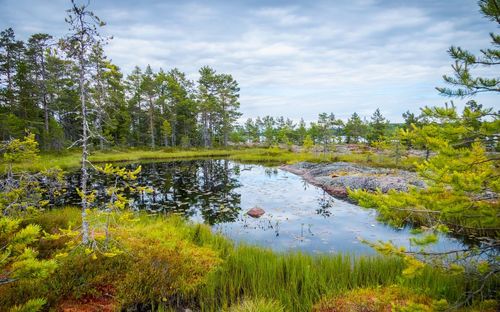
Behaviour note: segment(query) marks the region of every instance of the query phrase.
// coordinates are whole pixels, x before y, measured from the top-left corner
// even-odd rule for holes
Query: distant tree
[[[295,132],[296,134],[296,143],[300,145],[303,144],[304,141],[307,135],[307,129],[306,124],[303,118],[302,117]]]
[[[306,136],[303,141],[303,145],[302,145],[305,151],[309,152],[314,145],[314,143],[310,135],[306,135]]]
[[[211,147],[214,127],[215,116],[214,112],[217,108],[217,79],[215,70],[207,66],[204,66],[199,71],[200,77],[198,81],[198,97],[201,127],[202,131],[202,143],[204,147]]]
[[[422,119],[421,116],[417,116],[409,111],[406,111],[406,112],[402,114],[402,116],[404,120],[403,129],[411,129],[413,124],[414,125],[419,126],[422,121],[420,120]]]
[[[143,89],[141,89],[143,72],[137,65],[128,76],[125,82],[125,89],[128,105],[128,111],[131,117],[130,136],[129,140],[134,145],[140,145],[147,141],[147,136],[144,135],[148,133],[147,122],[147,117],[144,113],[141,107],[144,98]]]
[[[0,81],[1,90],[0,97],[0,105],[9,107],[13,111],[15,107],[15,83],[14,78],[16,74],[18,61],[20,60],[24,47],[24,42],[16,40],[13,28],[8,28],[0,33],[0,77],[2,77],[2,81]]]
[[[229,135],[232,129],[233,123],[242,115],[239,111],[240,104],[238,100],[239,98],[239,93],[240,89],[236,80],[229,74],[219,74],[217,77],[217,92],[218,112],[220,125],[220,129],[222,136],[222,142],[223,146],[227,146]]]
[[[32,35],[28,41],[28,48],[27,53],[32,70],[34,74],[34,78],[36,89],[36,97],[42,107],[44,116],[43,139],[43,145],[44,149],[50,149],[50,119],[48,85],[47,60],[47,53],[49,48],[53,45],[52,36],[40,33]]]
[[[260,133],[258,124],[255,122],[250,118],[249,117],[245,123],[245,132],[247,139],[254,143],[256,143],[260,142]]]
[[[346,143],[359,143],[361,139],[365,137],[366,135],[366,126],[357,113],[353,113],[346,123],[344,128],[344,132],[346,137]]]
[[[171,126],[168,120],[164,120],[162,124],[162,128],[161,131],[164,138],[164,145],[167,146],[169,145],[169,137],[171,136],[172,130]]]
[[[166,95],[164,114],[170,123],[171,129],[171,143],[174,147],[178,142],[179,134],[189,141],[194,141],[196,134],[196,129],[198,109],[194,96],[194,86],[193,82],[186,78],[186,74],[175,68],[166,73],[164,84],[165,88],[165,97]]]
[[[379,109],[380,108],[377,108],[374,113],[371,117],[371,121],[370,121],[368,130],[368,134],[367,138],[370,143],[376,141],[381,140],[386,134],[388,127],[389,123],[382,115]]]
[[[107,60],[104,64],[104,70],[102,74],[102,77],[104,85],[104,99],[105,103],[104,107],[105,119],[106,121],[103,125],[103,134],[108,140],[108,142],[124,145],[127,141],[130,135],[131,122],[132,118],[131,113],[128,108],[125,96],[125,86],[123,80],[123,75],[118,67]]]
[[[155,75],[151,69],[150,65],[148,65],[142,77],[141,85],[141,89],[145,97],[148,114],[149,126],[150,144],[151,148],[155,148],[155,119],[157,109],[156,104],[158,95],[157,90],[158,86]]]
[[[328,114],[326,113],[322,113],[318,115],[318,120],[316,124],[318,133],[318,138],[321,143],[323,147],[323,154],[327,152],[330,145],[334,142],[335,126],[339,126],[341,121],[336,119],[333,113]]]
[[[268,145],[272,145],[276,143],[276,131],[275,129],[276,123],[274,118],[270,116],[266,116],[262,118],[262,126],[263,130],[262,132],[265,139],[266,144]]]

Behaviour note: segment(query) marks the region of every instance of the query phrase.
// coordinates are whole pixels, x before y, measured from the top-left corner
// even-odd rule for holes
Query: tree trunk
[[[176,123],[175,119],[173,119],[171,125],[171,144],[173,148],[176,144],[176,132],[177,130]]]
[[[84,67],[83,51],[80,52],[80,73],[79,78],[80,90],[81,106],[83,131],[82,134],[82,149],[81,168],[82,174],[81,181],[82,203],[82,244],[89,244],[89,224],[87,218],[87,210],[88,206],[87,199],[87,185],[88,179],[87,162],[88,150],[87,143],[88,139],[87,126],[87,112],[85,99],[84,80]]]
[[[42,85],[42,98],[44,114],[44,118],[45,142],[44,141],[46,150],[47,149],[49,145],[47,141],[47,140],[49,136],[49,113],[47,95],[46,81],[45,62],[43,54],[43,50],[41,53],[41,65],[42,73],[41,71]]]
[[[151,148],[153,149],[155,148],[155,144],[154,125],[154,118],[153,101],[151,97],[149,97],[149,119],[150,123],[151,141]]]
[[[209,128],[207,112],[203,112],[202,117],[202,123],[203,127],[202,130],[202,134],[204,146],[206,148],[210,147]]]
[[[100,112],[98,115],[98,117],[96,120],[96,126],[99,131],[99,147],[101,151],[104,150],[104,142],[102,124],[102,117]]]

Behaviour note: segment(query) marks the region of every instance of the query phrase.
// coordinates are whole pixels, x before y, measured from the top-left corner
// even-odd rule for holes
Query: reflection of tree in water
[[[239,172],[239,169],[236,165],[236,170],[230,170],[228,160],[204,160],[201,164],[200,208],[204,221],[210,224],[214,224],[224,222],[231,222],[236,220],[241,209],[240,205],[241,199],[241,195],[235,192],[234,189],[240,186],[238,179],[233,176],[235,172]]]
[[[323,192],[322,196],[318,198],[318,200],[319,208],[315,210],[317,214],[322,216],[326,218],[327,217],[331,217],[332,213],[330,209],[334,204],[334,199],[328,194],[324,191]]]
[[[142,164],[142,170],[137,179],[137,185],[150,187],[151,192],[139,194],[125,194],[131,199],[130,206],[135,209],[156,212],[171,212],[180,213],[188,217],[195,215],[199,213],[206,223],[212,224],[235,221],[240,210],[241,195],[234,191],[240,185],[237,178],[240,169],[238,165],[233,164],[226,160],[200,160],[198,161],[180,161],[164,163],[150,163]],[[97,191],[96,205],[102,204],[105,198],[104,189],[111,182],[104,176],[95,174],[92,178],[92,189]],[[76,204],[80,201],[74,188],[68,195],[64,203],[71,203]],[[68,181],[74,185],[73,181],[78,181],[78,174],[68,176]],[[137,168],[137,164],[126,166],[130,168]]]
[[[278,174],[278,169],[276,168],[265,168],[264,171],[266,176],[270,177],[275,176],[279,175]]]

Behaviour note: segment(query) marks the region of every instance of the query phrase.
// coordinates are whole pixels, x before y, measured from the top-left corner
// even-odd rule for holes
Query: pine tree
[[[48,85],[47,60],[47,53],[53,43],[52,40],[52,36],[40,33],[32,35],[28,41],[28,47],[27,54],[34,76],[34,81],[36,88],[35,94],[37,101],[43,110],[43,121],[44,125],[42,139],[43,137],[43,145],[44,149],[50,149],[50,121]]]
[[[219,113],[218,111],[220,125],[219,125],[222,137],[222,145],[227,147],[230,132],[231,132],[233,123],[242,115],[238,110],[241,104],[238,101],[240,89],[236,80],[234,80],[232,76],[227,74],[217,75],[217,95]]]
[[[218,103],[217,102],[217,92],[216,71],[206,65],[199,70],[200,77],[198,81],[198,99],[200,116],[200,120],[202,132],[202,145],[207,148],[212,146],[213,135],[215,116],[214,112],[216,111]]]
[[[0,105],[9,108],[13,111],[15,108],[15,97],[16,95],[14,78],[16,74],[18,63],[22,55],[24,48],[24,42],[16,40],[12,27],[0,32],[0,77],[2,77],[2,81],[0,81],[1,88],[0,99]]]
[[[494,33],[490,33],[491,42],[494,47],[480,50],[482,52],[478,56],[460,47],[451,46],[448,51],[450,55],[455,62],[452,66],[454,72],[454,76],[443,75],[444,81],[455,88],[440,87],[436,88],[442,95],[453,97],[464,97],[486,92],[500,92],[500,77],[474,77],[472,70],[482,67],[489,68],[500,64],[500,35]],[[494,22],[498,28],[500,24],[500,3],[496,0],[479,0],[480,12],[488,19]]]
[[[345,125],[344,129],[344,133],[346,137],[346,143],[359,143],[366,135],[366,126],[361,119],[357,113],[353,113],[351,117],[350,117]]]
[[[371,117],[371,122],[369,123],[368,136],[367,136],[369,143],[380,140],[386,135],[386,133],[388,126],[389,122],[383,117],[379,109],[380,108],[377,108],[374,113]]]
[[[151,69],[150,65],[148,65],[142,77],[141,85],[141,89],[146,99],[149,125],[150,145],[153,150],[156,147],[155,140],[156,135],[155,134],[156,130],[155,126],[156,118],[155,119],[157,109],[156,105],[158,93],[157,92],[158,85],[156,80],[156,76]]]
[[[408,219],[415,225],[421,225],[420,231],[426,234],[423,238],[412,238],[412,244],[422,246],[436,242],[438,238],[437,234],[452,232],[470,238],[473,247],[443,252],[428,252],[423,249],[419,252],[409,252],[390,243],[376,243],[372,246],[384,253],[401,256],[406,261],[408,266],[404,273],[408,275],[418,274],[425,267],[424,263],[442,268],[453,274],[464,274],[472,288],[464,296],[453,308],[457,308],[479,296],[483,299],[495,295],[495,286],[500,270],[498,259],[498,249],[500,245],[498,238],[499,219],[498,196],[500,189],[498,158],[493,154],[489,154],[486,149],[498,146],[500,123],[500,113],[490,108],[485,108],[473,101],[469,101],[460,114],[453,104],[442,107],[426,107],[422,109],[422,116],[428,122],[421,124],[411,124],[411,128],[402,130],[400,134],[416,146],[424,146],[436,154],[417,164],[417,172],[426,183],[426,187],[420,188],[413,187],[407,192],[371,193],[364,191],[350,192],[350,196],[363,206],[375,207],[379,210],[381,218],[398,225],[404,224]],[[483,92],[498,92],[496,79],[472,78],[469,69],[477,65],[498,66],[498,51],[489,49],[482,51],[483,56],[479,58],[459,48],[452,47],[449,52],[456,62],[453,67],[456,73],[456,78],[444,77],[445,81],[459,88],[457,90],[438,88],[441,93],[448,96],[464,97]],[[478,2],[482,11],[489,19],[499,23],[500,18],[498,2],[494,0]],[[494,41],[498,46],[498,36],[490,34]]]

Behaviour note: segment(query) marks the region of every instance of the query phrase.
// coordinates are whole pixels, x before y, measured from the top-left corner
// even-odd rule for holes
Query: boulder
[[[262,208],[258,207],[254,207],[247,211],[247,214],[252,217],[255,218],[260,218],[265,212]]]
[[[326,192],[333,196],[341,199],[345,199],[348,197],[348,193],[346,188],[342,187],[338,187],[328,186],[326,185],[322,188],[324,188]]]

